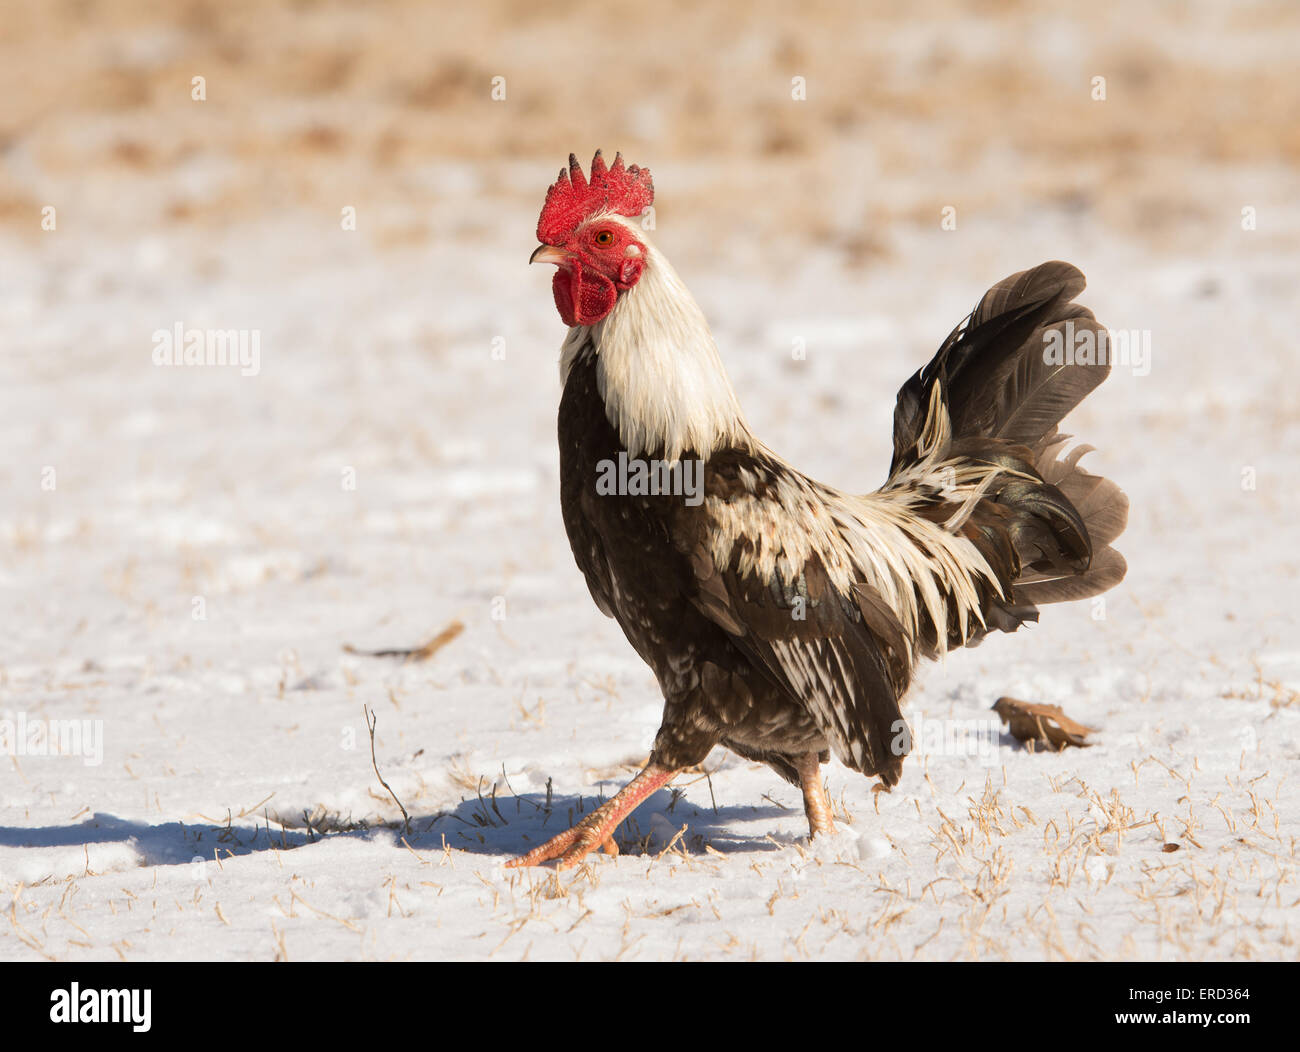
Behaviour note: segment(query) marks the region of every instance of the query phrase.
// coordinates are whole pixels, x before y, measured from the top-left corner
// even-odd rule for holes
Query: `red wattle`
[[[581,266],[558,268],[553,279],[553,294],[558,311],[566,325],[592,325],[604,318],[614,307],[617,296],[617,290],[614,284],[602,274]]]

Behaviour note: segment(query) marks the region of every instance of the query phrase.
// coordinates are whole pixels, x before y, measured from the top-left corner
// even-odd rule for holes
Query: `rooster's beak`
[[[537,262],[550,263],[559,265],[565,262],[567,258],[566,254],[560,249],[550,245],[542,244],[530,256],[529,264]]]

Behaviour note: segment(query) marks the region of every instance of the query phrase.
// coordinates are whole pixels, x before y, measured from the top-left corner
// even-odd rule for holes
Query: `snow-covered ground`
[[[91,179],[19,139],[6,156],[13,199],[58,205],[58,230],[36,234],[39,209],[0,229],[0,743],[57,721],[80,721],[83,755],[43,756],[25,740],[0,758],[0,958],[35,959],[701,959],[1295,958],[1300,758],[1300,562],[1295,554],[1300,417],[1294,313],[1300,278],[1300,215],[1294,166],[1228,156],[1180,172],[1176,214],[1112,171],[1089,199],[1005,192],[996,151],[963,181],[957,231],[940,230],[939,207],[954,201],[928,163],[849,170],[843,199],[821,196],[827,225],[765,240],[770,208],[748,220],[708,156],[628,156],[655,169],[662,205],[656,237],[706,309],[752,425],[771,446],[821,481],[866,490],[884,479],[894,392],[994,280],[1047,258],[1069,258],[1090,276],[1084,300],[1107,325],[1149,338],[1150,361],[1124,366],[1068,421],[1133,501],[1122,549],[1130,575],[1103,603],[1046,608],[1041,624],[926,669],[906,708],[921,743],[892,794],[834,764],[826,769],[843,832],[810,845],[796,789],[724,751],[639,810],[620,832],[623,855],[562,874],[501,866],[618,788],[644,761],[661,709],[653,677],[588,597],[560,525],[554,428],[560,330],[545,275],[526,267],[538,205],[559,161],[416,158],[402,203],[359,208],[358,231],[339,228],[351,187],[321,208],[287,204],[196,225],[156,218],[159,187],[210,197],[240,177],[239,153],[136,172],[126,160]],[[1004,694],[1054,704],[1100,731],[1090,749],[1033,754],[1002,735],[974,754],[994,701]],[[258,368],[156,366],[154,333],[175,328],[257,330]],[[424,663],[347,652],[422,643],[457,621],[464,631]],[[409,829],[373,770],[363,706],[375,711],[378,769],[410,815]],[[1244,206],[1258,208],[1258,230],[1241,229]],[[868,128],[835,147],[847,159]]]

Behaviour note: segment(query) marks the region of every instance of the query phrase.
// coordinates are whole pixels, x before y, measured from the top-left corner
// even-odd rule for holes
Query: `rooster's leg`
[[[835,830],[832,814],[832,807],[820,774],[820,759],[818,753],[813,752],[793,757],[793,762],[799,775],[810,832],[810,838],[822,833],[833,834]]]
[[[561,869],[575,865],[591,850],[600,847],[608,854],[617,856],[618,850],[613,835],[619,823],[650,795],[673,779],[678,770],[652,761],[614,797],[593,811],[574,827],[554,837],[527,854],[506,863],[508,867],[534,866],[559,857]]]

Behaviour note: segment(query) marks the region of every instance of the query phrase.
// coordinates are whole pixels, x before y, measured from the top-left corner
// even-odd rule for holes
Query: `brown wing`
[[[720,516],[741,515],[748,501],[728,502],[725,498],[740,488],[736,459],[725,457],[712,459],[705,467],[705,493],[723,499],[680,508],[674,520],[674,539],[691,564],[693,592],[689,597],[695,606],[728,634],[740,650],[796,703],[802,705],[827,737],[841,762],[868,775],[879,775],[886,785],[896,785],[910,739],[897,702],[908,679],[901,630],[889,609],[864,585],[856,586],[852,595],[835,588],[816,553],[805,559],[796,574],[786,578],[778,569],[769,580],[740,569],[739,549],[744,547],[743,533],[725,566],[715,564],[711,541],[720,527],[734,528],[738,523],[720,523]],[[753,465],[749,465],[751,480],[744,493],[753,496]]]

